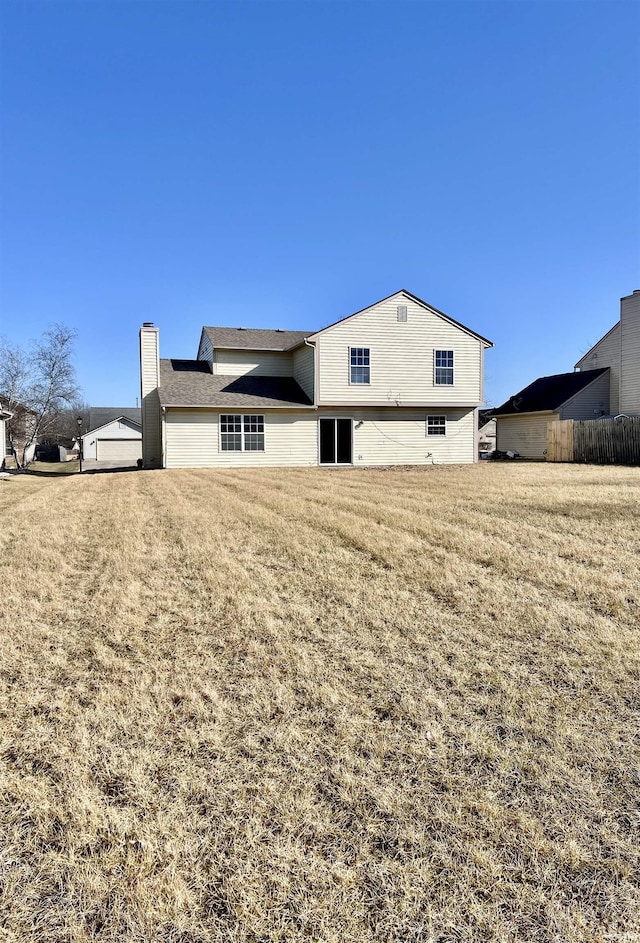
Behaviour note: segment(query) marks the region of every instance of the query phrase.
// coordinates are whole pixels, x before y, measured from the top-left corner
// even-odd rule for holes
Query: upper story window
[[[350,380],[351,384],[370,384],[370,349],[361,347],[350,347]]]
[[[453,385],[454,381],[454,354],[453,350],[435,350],[435,360],[434,381],[436,385]]]
[[[221,414],[220,419],[220,443],[221,451],[264,451],[264,415]]]

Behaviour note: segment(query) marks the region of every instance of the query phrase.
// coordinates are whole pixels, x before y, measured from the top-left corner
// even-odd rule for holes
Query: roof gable
[[[328,331],[350,319],[357,317],[369,311],[373,308],[396,297],[405,297],[431,313],[437,316],[471,336],[479,340],[488,347],[494,347],[493,342],[484,337],[423,300],[404,289],[402,289],[377,301],[354,313],[336,321],[309,336],[310,340]]]
[[[138,407],[94,407],[89,410],[89,431],[99,428],[116,419],[126,418],[135,421],[139,426],[141,423],[141,409]]]
[[[118,416],[106,422],[99,426],[92,428],[81,436],[83,438],[96,432],[103,430],[117,422],[122,422],[134,431],[141,431],[141,421],[137,421],[125,416]]]
[[[566,373],[539,378],[517,393],[494,411],[495,416],[513,415],[524,413],[552,411],[560,407],[606,372],[610,368],[602,368],[595,370]]]

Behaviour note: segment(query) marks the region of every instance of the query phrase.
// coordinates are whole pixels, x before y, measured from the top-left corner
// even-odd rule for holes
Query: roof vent
[[[237,330],[242,331],[246,330],[246,328],[244,327],[238,327]]]
[[[635,289],[633,292],[634,295],[639,294],[640,294],[640,289]]]
[[[143,327],[154,327],[154,323],[152,322],[146,321],[148,322],[143,322]]]
[[[276,329],[275,328],[276,332],[281,333],[283,332],[283,329]]]

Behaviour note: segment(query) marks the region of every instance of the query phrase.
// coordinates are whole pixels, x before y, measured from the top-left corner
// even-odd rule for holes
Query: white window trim
[[[450,348],[439,348],[433,350],[433,382],[434,386],[443,387],[455,387],[455,365],[456,359],[454,350]],[[453,364],[451,368],[436,367],[436,355],[445,351],[451,351]],[[452,383],[437,383],[437,369],[452,369]]]
[[[218,444],[219,454],[247,454],[256,453],[260,454],[266,452],[266,428],[265,415],[256,413],[220,413],[218,422],[219,442]],[[227,416],[240,416],[240,422],[241,428],[240,432],[241,440],[241,449],[222,449],[222,434],[239,434],[237,433],[223,433],[222,428],[222,415]],[[263,431],[262,433],[264,445],[262,449],[245,449],[245,438],[244,419],[249,416],[255,416],[262,419]],[[261,434],[259,433],[248,433],[251,434]]]
[[[445,438],[447,434],[447,419],[446,414],[429,414],[426,416],[425,429],[425,435],[429,437]],[[429,426],[430,420],[443,420],[444,422],[443,426],[444,432],[439,432],[430,431]],[[442,426],[437,427],[442,429]]]
[[[369,386],[371,385],[371,347],[358,344],[354,345],[349,345],[348,348],[347,364],[348,368],[348,381],[349,385],[353,385],[354,387]],[[353,382],[351,378],[351,371],[352,367],[351,360],[351,351],[356,349],[367,350],[369,353],[369,362],[368,366],[369,372],[369,379],[368,383],[362,383]]]

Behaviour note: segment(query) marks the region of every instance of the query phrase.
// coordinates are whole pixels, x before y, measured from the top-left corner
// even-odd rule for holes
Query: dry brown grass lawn
[[[186,943],[538,941],[640,940],[639,834],[640,469],[518,465],[387,470],[191,471],[44,478],[16,477],[0,486],[0,585],[3,627],[0,673],[1,745],[0,940],[15,941],[159,941]]]

